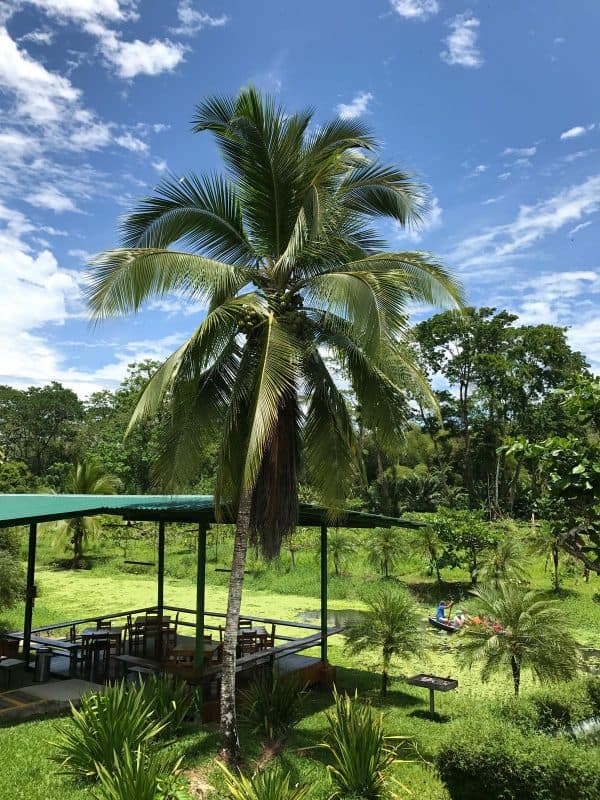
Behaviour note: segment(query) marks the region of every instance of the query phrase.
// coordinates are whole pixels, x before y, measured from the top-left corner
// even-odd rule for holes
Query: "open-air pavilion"
[[[212,496],[184,495],[0,495],[0,527],[28,525],[29,529],[25,607],[23,630],[9,634],[22,642],[23,661],[29,665],[31,651],[41,644],[69,648],[66,639],[45,639],[50,632],[88,623],[128,616],[141,613],[154,614],[161,620],[166,612],[182,612],[193,619],[181,623],[193,630],[194,669],[199,674],[206,670],[205,652],[206,646],[205,631],[219,629],[215,622],[224,619],[225,613],[205,609],[205,585],[207,532],[213,523],[235,523],[226,507],[217,516]],[[156,604],[149,608],[128,610],[115,614],[104,614],[100,608],[96,617],[78,620],[62,620],[42,628],[33,628],[33,612],[36,594],[36,544],[39,524],[71,518],[97,515],[115,515],[127,522],[144,522],[153,521],[157,523],[157,571]],[[258,653],[237,659],[239,670],[289,657],[316,646],[320,646],[320,659],[309,659],[317,673],[327,666],[327,639],[341,629],[328,627],[327,585],[328,581],[327,537],[330,518],[325,508],[310,504],[299,504],[298,525],[318,528],[320,532],[320,625],[267,618],[244,618],[246,622],[277,625],[279,629],[296,629],[296,636],[278,634]],[[192,609],[178,608],[167,603],[164,596],[165,546],[169,523],[193,523],[197,525],[196,607]],[[347,510],[335,523],[336,527],[368,528],[385,527],[419,528],[423,523],[404,519]],[[130,652],[126,657],[130,666],[137,661]],[[214,675],[219,672],[218,663],[210,670]],[[149,658],[138,660],[149,665]]]

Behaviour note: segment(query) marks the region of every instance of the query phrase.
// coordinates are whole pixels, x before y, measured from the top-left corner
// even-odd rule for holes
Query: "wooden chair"
[[[271,627],[271,631],[267,635],[264,640],[267,648],[271,648],[275,647],[275,635],[276,627],[274,622]]]
[[[237,646],[237,655],[240,657],[258,652],[259,648],[258,636],[253,632],[249,633],[242,633],[238,635]]]
[[[83,635],[81,651],[82,677],[93,682],[104,683],[108,680],[109,674],[110,646],[110,641],[109,636]]]
[[[98,630],[103,629],[108,629],[112,627],[112,620],[108,619],[104,620],[101,618],[96,621],[96,627]]]
[[[252,628],[253,624],[252,620],[248,619],[242,619],[240,618],[238,623],[238,627],[241,628]]]

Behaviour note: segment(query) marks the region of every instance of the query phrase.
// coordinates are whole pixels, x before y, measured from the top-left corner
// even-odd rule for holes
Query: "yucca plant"
[[[404,737],[389,737],[385,735],[382,714],[377,715],[371,706],[360,701],[356,692],[353,697],[346,694],[340,695],[334,688],[335,712],[327,714],[329,730],[327,737],[319,746],[329,753],[333,762],[328,768],[334,787],[330,800],[340,800],[344,798],[361,798],[361,800],[377,800],[390,797],[391,768],[395,763],[399,763],[396,748],[392,746],[391,741],[404,742],[408,740]]]
[[[121,752],[115,751],[110,770],[107,766],[99,764],[97,770],[99,782],[94,794],[98,800],[183,800],[189,796],[185,791],[177,772],[181,759],[177,760],[163,752],[146,750],[141,746],[132,751],[126,742]]]
[[[271,767],[257,773],[249,778],[240,772],[236,775],[231,772],[221,763],[217,762],[224,774],[228,796],[232,800],[301,800],[308,794],[308,787],[303,785],[292,785],[292,778],[290,773],[283,773],[280,769]]]
[[[283,736],[299,719],[305,686],[296,679],[292,677],[283,681],[277,668],[271,680],[270,676],[260,676],[253,681],[248,688],[240,692],[242,710],[242,719],[255,733],[264,735],[268,741],[272,741]]]
[[[152,705],[155,719],[165,725],[160,736],[173,736],[180,730],[187,716],[193,711],[197,701],[197,692],[179,677],[153,675],[144,681],[140,681],[140,688]]]
[[[152,700],[147,697],[141,688],[129,687],[123,682],[118,682],[101,693],[91,693],[83,697],[79,709],[71,706],[72,718],[58,729],[58,736],[53,744],[56,749],[53,759],[59,762],[65,771],[85,777],[94,778],[97,774],[97,765],[108,767],[113,763],[115,752],[120,753],[127,744],[133,750],[154,740],[164,729],[165,723],[157,720]]]

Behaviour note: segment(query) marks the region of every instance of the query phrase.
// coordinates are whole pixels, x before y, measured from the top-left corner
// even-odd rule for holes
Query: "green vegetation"
[[[99,783],[96,793],[97,800],[178,800],[185,797],[183,787],[177,776],[178,761],[160,752],[146,750],[139,745],[133,754],[129,743],[125,741],[122,751],[114,751],[114,759],[111,765],[98,764],[97,768]]]
[[[239,772],[236,776],[225,767],[221,766],[225,779],[228,795],[233,800],[302,800],[308,794],[308,787],[304,786],[294,785],[290,773],[284,773],[276,768],[271,768],[255,773],[250,779]]]
[[[349,649],[353,653],[369,652],[381,654],[382,671],[381,682],[381,695],[386,696],[388,689],[390,665],[393,657],[420,656],[424,653],[424,638],[421,628],[418,609],[409,592],[394,585],[384,585],[365,597],[366,610],[362,619],[350,626],[346,633]]]
[[[282,679],[279,671],[276,667],[272,675],[261,674],[258,678],[254,679],[248,688],[240,692],[240,701],[242,708],[241,717],[254,733],[264,736],[267,742],[272,742],[285,736],[301,717],[304,687],[293,676]]]

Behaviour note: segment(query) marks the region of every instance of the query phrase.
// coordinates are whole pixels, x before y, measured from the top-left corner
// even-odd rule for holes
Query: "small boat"
[[[439,620],[434,617],[428,617],[429,624],[438,629],[446,631],[448,633],[454,633],[459,630],[459,626],[455,624],[448,620]]]

